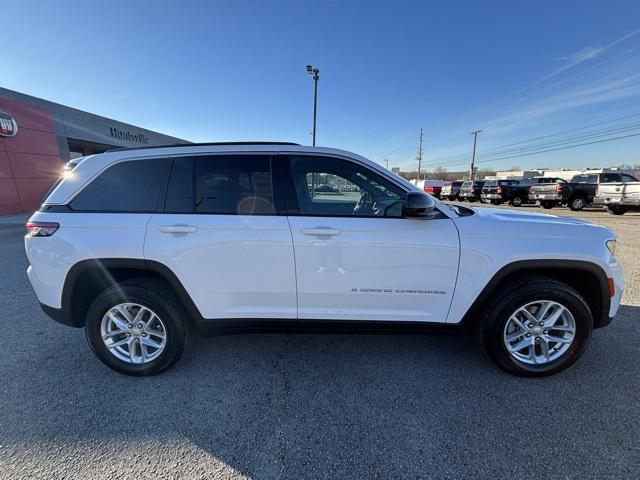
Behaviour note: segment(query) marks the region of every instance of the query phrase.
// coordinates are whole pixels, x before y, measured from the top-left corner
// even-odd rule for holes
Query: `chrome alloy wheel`
[[[576,324],[573,316],[567,308],[557,302],[546,300],[539,300],[527,304],[517,309],[510,317],[505,326],[503,334],[504,345],[511,356],[521,362],[533,365],[541,365],[549,363],[561,357],[570,347],[575,337],[576,331]]]
[[[116,305],[106,312],[101,321],[100,332],[103,343],[112,355],[125,362],[133,364],[146,364],[156,359],[162,352],[166,345],[166,328],[161,319],[150,309],[142,305],[134,303],[122,303]]]

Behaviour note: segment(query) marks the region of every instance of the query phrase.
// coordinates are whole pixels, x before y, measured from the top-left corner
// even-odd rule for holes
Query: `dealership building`
[[[106,151],[113,148],[164,145],[182,143],[187,141],[142,128],[6,89],[0,87],[0,215],[29,212],[38,208],[43,196],[60,174],[64,163],[74,158]]]

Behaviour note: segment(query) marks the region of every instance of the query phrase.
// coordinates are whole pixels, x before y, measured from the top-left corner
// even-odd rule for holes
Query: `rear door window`
[[[598,176],[596,175],[576,175],[571,179],[571,183],[597,183],[598,181]]]
[[[124,161],[111,166],[101,173],[82,190],[70,204],[70,208],[75,211],[109,212],[148,213],[156,212],[160,193],[165,188],[171,159],[165,158],[148,159]]]
[[[270,157],[262,155],[212,155],[210,156],[183,157],[175,158],[168,187],[165,205],[165,213],[187,213],[241,215],[264,215],[275,214],[273,186]]]
[[[620,176],[619,174],[602,174],[600,177],[600,182],[603,183],[621,182]]]

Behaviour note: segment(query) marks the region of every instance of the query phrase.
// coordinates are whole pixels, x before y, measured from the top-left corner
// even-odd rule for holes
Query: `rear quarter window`
[[[70,204],[70,208],[75,211],[108,212],[147,213],[156,212],[160,193],[166,186],[170,160],[166,158],[153,158],[155,159],[134,160],[121,162],[109,167],[83,188]]]

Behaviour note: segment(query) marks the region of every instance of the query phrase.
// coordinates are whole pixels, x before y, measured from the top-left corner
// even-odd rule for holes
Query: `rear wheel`
[[[481,337],[489,357],[502,369],[513,374],[523,376],[544,376],[556,373],[567,368],[581,357],[589,342],[593,327],[593,321],[591,311],[582,296],[569,285],[542,276],[531,276],[502,288],[487,307],[481,323]]]
[[[544,209],[551,209],[555,206],[555,202],[551,201],[543,201],[542,200],[541,205]]]
[[[104,364],[121,373],[136,376],[155,375],[171,367],[181,356],[187,335],[186,314],[170,288],[164,282],[142,278],[127,281],[109,288],[101,293],[93,302],[87,314],[85,329],[88,342],[96,355]]]
[[[583,209],[586,205],[587,201],[585,197],[581,195],[577,195],[569,200],[569,205],[568,203],[569,208],[573,211],[579,211]]]
[[[617,215],[621,215],[625,214],[628,210],[625,207],[617,205],[611,205],[607,206],[607,211],[611,214]]]
[[[518,207],[519,207],[522,205],[523,201],[521,196],[514,196],[510,201],[511,206]]]

